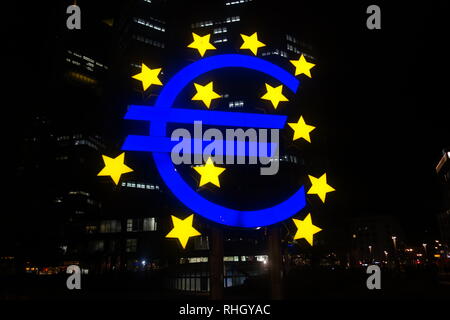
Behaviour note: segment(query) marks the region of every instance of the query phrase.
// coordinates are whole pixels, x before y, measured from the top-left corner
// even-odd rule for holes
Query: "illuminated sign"
[[[178,72],[163,87],[154,106],[131,106],[124,118],[131,120],[144,120],[151,121],[149,136],[129,135],[121,149],[128,151],[148,151],[152,152],[156,166],[164,182],[177,198],[190,209],[206,218],[221,224],[240,227],[257,227],[269,225],[288,219],[303,209],[306,203],[304,186],[302,186],[286,200],[274,206],[259,210],[238,210],[222,206],[205,199],[188,185],[175,169],[170,157],[170,153],[173,145],[166,133],[166,125],[171,122],[180,123],[192,123],[197,120],[201,121],[205,124],[224,126],[268,128],[285,128],[286,116],[231,112],[226,112],[173,108],[173,104],[176,98],[185,87],[198,77],[207,72],[223,68],[245,68],[255,70],[266,74],[276,79],[295,93],[300,85],[299,80],[283,69],[269,62],[256,57],[238,54],[224,54],[204,58],[193,63]]]

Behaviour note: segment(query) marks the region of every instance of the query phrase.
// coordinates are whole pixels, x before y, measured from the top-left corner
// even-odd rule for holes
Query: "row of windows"
[[[297,157],[293,155],[285,155],[277,159],[270,159],[270,161],[274,160],[276,161],[278,160],[280,162],[285,162],[296,163],[294,164],[300,163]]]
[[[66,141],[70,140],[70,136],[64,135],[66,136],[60,136],[56,137],[56,141]]]
[[[205,272],[189,272],[185,273],[178,274],[174,277],[169,279],[167,285],[169,289],[172,289],[185,291],[204,292],[208,292],[210,289],[210,284],[209,273]],[[224,276],[224,280],[223,287],[229,287],[243,285],[248,276],[240,272],[233,271],[228,273]]]
[[[141,35],[135,35],[133,34],[132,38],[141,42],[152,45],[153,46],[160,48],[165,48],[165,44],[156,40],[153,40],[148,38]]]
[[[224,262],[238,262],[255,261],[265,263],[267,263],[268,259],[268,255],[258,255],[254,256],[224,256],[223,259]],[[208,257],[189,257],[187,258],[180,258],[180,264],[189,263],[204,263],[208,262]]]
[[[244,102],[241,100],[237,101],[230,101],[229,104],[229,108],[242,107],[244,106]]]
[[[220,25],[225,23],[229,23],[236,22],[240,21],[240,16],[233,16],[231,17],[227,17],[226,19],[219,21],[214,21],[210,20],[206,21],[198,22],[191,25],[192,28],[198,28],[211,26],[216,25]]]
[[[154,24],[146,20],[139,18],[133,18],[133,21],[137,23],[153,29],[163,32],[165,32],[165,28]]]
[[[124,187],[134,188],[152,190],[160,190],[160,187],[157,185],[140,183],[130,182],[122,182],[121,186]]]
[[[98,82],[94,79],[85,75],[81,74],[77,72],[68,72],[67,75],[70,78],[77,81],[84,83],[84,84],[93,85],[97,83]]]
[[[157,229],[157,223],[155,218],[151,217],[152,218],[143,218],[127,219],[127,232],[156,231]]]
[[[254,256],[224,256],[223,262],[228,262],[251,261],[255,261],[256,260],[258,262],[267,263],[268,261],[268,255],[258,255]]]
[[[214,34],[226,33],[227,32],[227,28],[225,27],[218,27],[220,28],[215,28],[213,31]]]
[[[152,217],[145,218],[135,218],[126,220],[126,232],[140,232],[157,231],[157,223],[156,218]],[[118,233],[122,231],[122,225],[121,220],[102,220],[100,223],[100,233]]]
[[[105,220],[100,222],[100,233],[116,233],[121,232],[122,228],[121,221],[119,220]]]
[[[169,279],[167,285],[169,289],[172,289],[186,291],[203,292],[207,292],[210,290],[209,275],[205,273],[188,273],[183,276]]]
[[[208,257],[190,257],[188,258],[180,258],[180,264],[189,263],[204,263],[208,262]]]
[[[217,39],[213,40],[213,43],[224,43],[228,41],[228,39],[226,38],[220,38],[222,39]]]
[[[236,0],[232,1],[227,1],[226,0],[225,5],[229,6],[230,5],[242,4],[243,3],[251,2],[253,0]]]
[[[286,35],[286,39],[289,41],[294,42],[292,43],[297,43],[298,41],[296,38],[290,35]]]
[[[66,61],[75,65],[79,66],[83,63],[84,64],[86,69],[93,71],[95,67],[99,67],[107,70],[108,68],[107,66],[89,57],[70,50],[66,50],[70,57],[66,58]]]
[[[99,146],[88,140],[81,139],[83,140],[76,140],[74,143],[74,145],[86,145],[96,150],[100,149],[99,148]]]
[[[88,197],[91,195],[87,192],[83,191],[71,191],[67,194],[72,195],[80,195]]]
[[[164,25],[165,23],[165,21],[149,16],[147,16],[145,17],[151,20],[159,23]]]
[[[98,150],[105,147],[98,136],[86,136],[83,140],[83,135],[79,134],[77,134],[72,137],[67,135],[61,136],[56,137],[56,141],[58,141],[60,145],[69,145],[69,141],[73,138],[73,145],[77,146],[80,145],[86,145],[96,150]]]
[[[300,53],[299,49],[295,47],[290,44],[287,44],[287,50],[291,51],[297,54],[301,54]]]
[[[287,52],[286,52],[282,50],[275,49],[274,51],[270,51],[264,52],[260,55],[264,56],[275,55],[281,55],[279,56],[283,57],[287,58]]]

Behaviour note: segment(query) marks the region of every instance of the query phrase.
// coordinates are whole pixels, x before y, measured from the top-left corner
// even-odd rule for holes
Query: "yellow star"
[[[171,216],[174,227],[166,236],[166,238],[178,238],[184,250],[190,237],[198,236],[202,234],[196,230],[192,225],[193,221],[193,214],[183,220],[178,218],[174,216]]]
[[[304,238],[312,247],[313,245],[313,235],[316,233],[320,232],[322,229],[312,224],[311,216],[309,213],[305,218],[304,220],[294,219],[292,219],[295,224],[297,228],[296,234],[294,236],[294,240]]]
[[[309,133],[315,129],[315,126],[307,125],[302,117],[302,115],[297,123],[288,123],[288,124],[294,131],[293,141],[302,138],[311,143],[310,137]]]
[[[309,189],[307,193],[310,194],[317,194],[323,202],[325,202],[326,194],[330,192],[335,191],[335,189],[327,184],[326,177],[326,173],[324,173],[320,178],[316,178],[312,176],[308,175],[309,178],[312,184],[311,188]]]
[[[277,87],[273,87],[266,83],[266,87],[267,93],[262,96],[261,99],[267,100],[271,101],[275,109],[276,109],[280,101],[287,101],[289,100],[282,94],[282,84]]]
[[[111,176],[111,177],[116,185],[117,185],[120,179],[121,175],[125,173],[132,172],[133,170],[125,165],[124,162],[124,154],[126,153],[121,154],[115,158],[111,158],[107,156],[103,155],[102,155],[105,166],[98,174],[97,176]]]
[[[250,49],[254,55],[257,55],[257,52],[258,48],[266,46],[265,45],[265,44],[259,41],[257,37],[257,32],[256,32],[250,36],[248,36],[241,34],[242,40],[243,38],[244,42],[240,48],[241,49]]]
[[[188,45],[189,48],[193,48],[198,50],[201,56],[203,57],[204,53],[208,50],[216,49],[210,42],[210,34],[208,34],[202,37],[194,33],[192,33],[194,40],[191,44]]]
[[[307,62],[303,55],[303,53],[298,60],[290,60],[291,63],[296,67],[295,74],[296,76],[302,74],[304,74],[310,78],[311,78],[311,76],[310,69],[314,67],[316,65],[315,64]]]
[[[197,92],[191,100],[198,100],[203,101],[207,108],[209,108],[211,103],[211,100],[216,99],[221,97],[220,95],[213,91],[213,83],[212,81],[205,85],[205,86],[195,83],[194,84],[195,87]]]
[[[132,76],[132,78],[139,80],[142,82],[143,90],[145,91],[149,86],[153,84],[158,85],[162,85],[161,81],[159,80],[158,76],[161,71],[161,68],[153,69],[148,68],[145,64],[142,63],[141,73]]]
[[[205,165],[200,167],[194,167],[194,171],[195,169],[201,176],[200,182],[199,185],[200,187],[204,185],[209,182],[219,187],[220,187],[219,176],[224,170],[225,172],[225,168],[218,167],[214,166],[213,162],[211,158],[208,158],[208,159]]]

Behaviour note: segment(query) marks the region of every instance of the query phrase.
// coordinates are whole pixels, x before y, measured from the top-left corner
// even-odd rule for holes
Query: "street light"
[[[396,244],[396,238],[398,237],[395,236],[390,237],[392,238],[395,251],[397,249]]]
[[[424,247],[425,255],[427,255],[427,245],[428,244],[424,243],[421,245]]]

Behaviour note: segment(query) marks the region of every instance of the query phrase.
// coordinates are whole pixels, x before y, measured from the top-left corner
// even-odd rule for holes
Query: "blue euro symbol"
[[[223,54],[209,57],[199,60],[187,66],[174,75],[161,91],[153,107],[143,106],[130,106],[124,119],[151,121],[150,132],[149,136],[143,136],[129,135],[121,149],[127,151],[148,151],[152,153],[157,168],[164,182],[177,198],[190,209],[200,215],[215,222],[230,226],[252,228],[271,225],[289,218],[303,209],[306,204],[305,191],[303,185],[286,200],[269,208],[248,211],[233,209],[216,204],[204,198],[187,184],[177,172],[170,156],[170,152],[173,145],[166,133],[166,126],[168,122],[185,123],[191,123],[197,120],[205,124],[244,127],[267,128],[283,129],[287,118],[281,115],[268,115],[262,114],[197,110],[172,108],[173,103],[180,92],[197,77],[207,72],[218,69],[230,67],[238,67],[250,69],[265,73],[279,81],[295,93],[300,83],[298,79],[283,69],[265,60],[255,57],[237,54]]]

